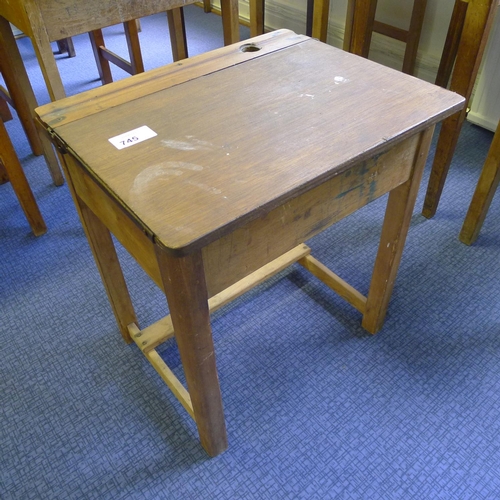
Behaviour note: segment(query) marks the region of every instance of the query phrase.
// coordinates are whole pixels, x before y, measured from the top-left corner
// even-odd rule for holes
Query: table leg
[[[208,305],[208,299],[201,251],[184,257],[173,257],[168,255],[161,249],[156,246],[156,253],[178,346],[202,446],[210,456],[215,456],[227,449],[227,439],[222,402],[217,372]]]
[[[34,110],[38,105],[32,88],[15,39],[8,21],[0,16],[0,70],[5,80],[9,93],[24,129],[32,147],[34,154],[44,154],[54,185],[62,185],[64,181],[57,158],[50,142],[46,135],[36,128],[34,119],[35,117]]]
[[[221,0],[221,8],[223,27],[224,45],[229,45],[240,41],[239,30],[239,17],[238,0]]]
[[[415,155],[413,168],[408,180],[390,192],[387,204],[380,242],[374,267],[373,273],[362,322],[362,326],[373,335],[382,327],[399,266],[421,179],[431,142],[434,126],[421,133],[420,143]]]
[[[496,10],[498,0],[470,0],[468,6],[450,86],[450,90],[456,92],[465,97],[466,104],[462,111],[444,120],[440,133],[422,212],[425,217],[430,218],[435,215],[442,191],[453,156],[461,129],[466,116],[467,105],[470,98]]]
[[[500,123],[496,131],[471,202],[459,236],[460,241],[470,246],[477,238],[487,213],[492,200],[500,181]]]

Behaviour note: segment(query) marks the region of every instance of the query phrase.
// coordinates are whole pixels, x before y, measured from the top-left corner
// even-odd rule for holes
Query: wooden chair
[[[20,59],[14,56],[20,52],[11,31],[11,38],[3,39],[0,26],[0,73],[4,78],[7,88],[0,87],[0,105],[6,113],[10,114],[10,110],[6,106],[8,101],[16,110],[29,142],[34,155],[44,155],[50,174],[55,185],[62,185],[64,181],[56,155],[48,138],[35,126],[34,117],[34,110],[36,106],[36,101],[25,68]],[[9,23],[4,27],[10,31]]]
[[[123,23],[129,53],[130,61],[127,61],[105,47],[103,32],[100,29],[89,32],[90,39],[99,74],[101,80],[104,85],[113,81],[111,73],[110,63],[114,64],[130,74],[133,75],[144,71],[144,66],[138,36],[138,29],[136,20],[134,20]]]
[[[500,122],[496,130],[494,137],[471,202],[458,239],[469,246],[476,240],[478,236],[492,200],[500,181]]]
[[[436,81],[441,87],[446,87],[451,76],[450,89],[465,97],[468,103],[472,92],[487,41],[498,5],[498,0],[456,0]],[[425,217],[430,218],[435,215],[463,123],[466,117],[467,105],[462,111],[450,117],[443,122],[437,144],[435,155],[422,212]]]
[[[446,88],[451,75],[450,89],[465,97],[467,102],[470,98],[499,0],[455,0],[455,3],[437,76],[436,83]],[[430,218],[435,214],[467,110],[467,106],[462,110],[444,121],[441,128],[422,213],[425,217]],[[350,0],[347,24],[350,29],[346,29],[346,45],[350,51],[359,55],[367,56],[374,23],[376,0]]]
[[[426,8],[427,0],[414,0],[410,23],[408,31],[375,20],[375,16],[377,4],[377,0],[348,0],[344,40],[344,50],[366,57],[368,57],[373,31],[406,43],[406,48],[403,63],[402,72],[409,74],[414,74],[417,52]]]
[[[329,0],[307,0],[306,35],[320,40],[326,43],[327,35],[329,12]],[[250,35],[253,36],[264,34],[265,26],[265,0],[250,0]]]
[[[141,29],[139,19],[123,22],[124,31],[127,43],[129,57],[129,61],[124,59],[106,47],[102,29],[90,31],[89,35],[94,55],[100,78],[103,84],[107,84],[113,81],[111,72],[110,63],[119,67],[131,75],[133,75],[144,72],[144,66],[139,39],[139,33]],[[188,57],[187,45],[183,9],[179,8],[167,12],[167,16],[169,27],[174,62]]]
[[[43,235],[46,231],[46,226],[37,204],[16,153],[8,135],[2,120],[0,120],[0,179],[9,180],[35,236]]]

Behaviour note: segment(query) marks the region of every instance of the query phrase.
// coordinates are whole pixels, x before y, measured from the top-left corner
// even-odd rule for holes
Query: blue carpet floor
[[[6,123],[49,228],[40,239],[32,236],[9,184],[0,186],[0,496],[1,500],[56,499],[500,499],[500,195],[494,200],[477,244],[469,248],[458,241],[458,234],[493,134],[466,123],[436,217],[428,221],[419,214],[430,165],[425,174],[385,326],[375,337],[362,331],[359,314],[303,269],[295,265],[214,315],[213,329],[230,449],[210,460],[199,444],[194,424],[138,350],[122,342],[66,185],[54,188],[42,159],[33,157],[17,120]],[[386,200],[382,198],[308,242],[316,256],[365,294],[367,290]],[[166,302],[130,257],[119,249],[141,324],[146,325],[166,314]],[[57,57],[65,85],[69,94],[99,85],[87,36],[75,37],[77,58]],[[221,19],[192,6],[186,9],[191,55],[222,45]],[[160,15],[142,20],[142,36],[147,69],[170,62],[165,19]],[[29,40],[18,41],[40,102],[48,100]],[[174,341],[162,345],[161,353],[181,379],[183,374]],[[109,44],[124,42],[119,28],[109,31]]]

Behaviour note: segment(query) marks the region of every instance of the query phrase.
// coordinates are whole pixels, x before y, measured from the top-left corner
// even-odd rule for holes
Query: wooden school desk
[[[296,260],[329,285],[363,314],[362,326],[374,334],[382,325],[397,271],[435,123],[461,108],[463,97],[303,36],[282,30],[115,83],[37,109],[39,119],[61,151],[68,181],[124,339],[135,341],[196,422],[203,447],[213,457],[228,447],[209,317],[209,313]],[[368,297],[364,296],[311,256],[305,241],[388,191],[388,205]],[[165,293],[171,315],[147,328],[139,328],[112,242],[111,231]],[[187,382],[188,392],[158,356],[154,347],[175,334]]]

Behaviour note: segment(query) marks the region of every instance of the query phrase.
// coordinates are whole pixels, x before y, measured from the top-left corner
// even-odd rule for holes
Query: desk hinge
[[[51,130],[48,131],[50,138],[52,142],[56,148],[61,154],[65,154],[69,151],[67,151],[67,146],[57,134]]]

